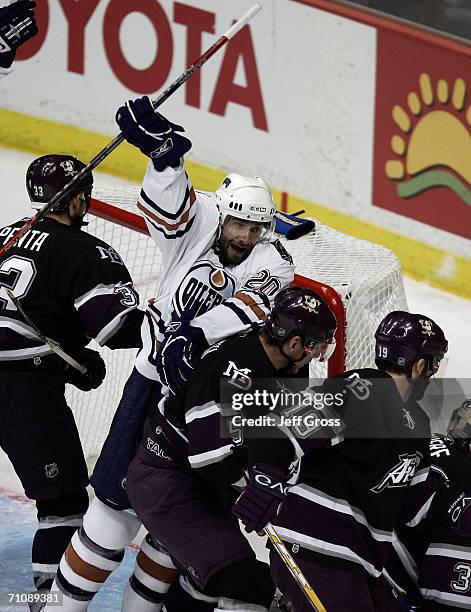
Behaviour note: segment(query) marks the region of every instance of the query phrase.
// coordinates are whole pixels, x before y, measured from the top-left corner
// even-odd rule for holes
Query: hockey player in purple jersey
[[[174,398],[163,399],[147,423],[140,448],[128,471],[128,491],[134,508],[151,534],[169,554],[178,570],[183,572],[182,589],[165,601],[167,612],[215,610],[219,612],[243,610],[267,611],[275,591],[267,565],[257,560],[230,509],[237,495],[231,485],[244,481],[244,472],[247,465],[246,444],[239,433],[234,432],[231,437],[222,437],[220,431],[223,409],[220,381],[225,381],[233,394],[245,389],[266,389],[267,379],[274,381],[288,370],[295,371],[315,358],[326,361],[335,348],[335,317],[319,294],[305,288],[289,287],[279,293],[262,331],[229,339],[206,352],[183,392]],[[267,465],[267,476],[272,476],[278,469]],[[169,585],[161,584],[162,598]]]
[[[447,436],[434,434],[430,443],[431,470],[427,483],[426,496],[416,501],[417,511],[407,517],[407,523],[397,528],[394,550],[389,559],[384,573],[397,598],[413,609],[429,612],[454,611],[471,608],[471,400],[465,400],[452,416]]]
[[[139,347],[143,312],[137,309],[139,299],[126,266],[112,247],[81,229],[90,201],[94,177],[90,174],[85,176],[71,195],[57,204],[33,229],[24,234],[0,261],[0,446],[8,455],[28,497],[35,500],[39,524],[34,538],[32,555],[34,580],[37,588],[46,590],[50,587],[61,556],[88,506],[88,473],[73,415],[64,396],[66,382],[86,391],[99,387],[105,375],[105,365],[98,352],[85,348],[93,337],[102,346],[113,348]],[[70,155],[45,155],[34,160],[27,169],[26,185],[33,209],[39,209],[67,184],[85,165]],[[8,294],[7,289],[18,299],[25,313],[44,336],[53,340],[87,369],[83,375],[56,355],[36,332]],[[0,229],[0,244],[4,244],[24,223],[24,219]]]
[[[441,328],[426,316],[392,311],[380,324],[376,333],[376,363],[379,370],[367,369],[351,371],[325,381],[322,392],[341,393],[345,400],[339,410],[343,423],[342,435],[325,440],[323,449],[320,440],[310,437],[287,440],[265,440],[263,444],[248,443],[249,482],[233,508],[248,530],[259,531],[270,520],[327,609],[364,612],[388,609],[379,592],[379,577],[390,552],[396,523],[409,495],[417,495],[429,470],[428,445],[430,434],[428,419],[417,403],[447,350],[447,343]],[[272,551],[270,557],[273,580],[292,603],[296,612],[307,612],[311,607],[277,555]],[[294,458],[300,459],[299,471],[294,479],[289,477],[289,467]],[[259,473],[268,474],[271,487],[260,487]]]

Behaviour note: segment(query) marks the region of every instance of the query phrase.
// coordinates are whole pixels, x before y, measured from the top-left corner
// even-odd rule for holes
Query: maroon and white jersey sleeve
[[[72,286],[73,300],[74,307],[88,335],[93,338],[101,345],[106,344],[121,327],[127,314],[132,310],[136,309],[139,303],[139,297],[133,286],[132,280],[124,263],[119,254],[111,247],[101,242],[95,244],[91,243],[83,255],[83,264]]]
[[[419,580],[420,593],[425,601],[423,606],[423,610],[436,609],[438,603],[441,610],[471,609],[471,537],[451,541],[435,541],[430,543],[420,567]],[[446,536],[442,539],[447,540]]]
[[[137,309],[139,298],[132,285],[132,280],[121,257],[111,246],[91,235],[47,217],[38,224],[37,229],[30,230],[0,261],[0,362],[18,362],[15,367],[30,367],[33,359],[39,360],[51,354],[51,349],[39,338],[7,295],[5,288],[9,288],[21,301],[24,310],[43,334],[67,348],[86,346],[93,337],[102,345],[111,340],[115,348],[122,346],[138,346],[139,313]],[[23,224],[22,220],[10,226],[0,229],[0,240],[6,241],[11,234]]]

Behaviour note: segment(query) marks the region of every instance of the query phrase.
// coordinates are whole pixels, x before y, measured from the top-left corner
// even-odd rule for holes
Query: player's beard
[[[254,245],[245,247],[240,247],[236,241],[228,238],[221,233],[217,243],[217,250],[221,264],[224,266],[237,265],[243,262],[250,254]]]

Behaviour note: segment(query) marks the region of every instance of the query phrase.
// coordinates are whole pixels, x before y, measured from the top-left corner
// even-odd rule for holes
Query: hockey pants
[[[112,422],[110,429],[91,477],[91,483],[95,491],[96,496],[108,505],[117,509],[129,509],[130,505],[126,491],[126,473],[129,465],[135,453],[141,437],[144,423],[149,414],[157,405],[161,397],[161,387],[160,383],[143,376],[134,368],[123,390],[123,394]]]

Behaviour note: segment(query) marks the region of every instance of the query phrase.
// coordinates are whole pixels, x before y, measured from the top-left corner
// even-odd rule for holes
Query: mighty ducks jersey
[[[415,402],[403,403],[392,378],[376,370],[359,370],[325,382],[323,390],[340,394],[346,398],[339,413],[343,422],[342,432],[332,430],[330,436],[310,436],[280,422],[279,430],[285,434],[285,438],[247,438],[244,431],[231,431],[231,436],[221,435],[221,416],[226,416],[227,400],[221,402],[221,380],[232,386],[234,393],[250,389],[251,396],[255,397],[256,383],[263,391],[268,383],[271,391],[279,390],[280,372],[276,372],[267,357],[257,334],[231,339],[208,351],[190,379],[184,394],[160,404],[160,410],[153,415],[143,441],[149,460],[167,443],[171,444],[170,456],[179,456],[184,464],[206,479],[222,484],[236,484],[250,465],[261,463],[274,465],[284,470],[290,487],[287,499],[273,523],[293,554],[323,564],[379,577],[391,549],[394,527],[409,497],[421,496],[421,488],[429,472],[428,445],[430,434],[427,417]],[[260,410],[251,407],[244,410],[245,416],[260,417]],[[363,438],[350,438],[360,433]]]
[[[142,444],[147,448],[150,464],[157,445],[160,449],[169,443],[171,447],[170,454],[179,457],[181,464],[192,470],[202,478],[221,485],[235,484],[243,477],[247,464],[247,454],[241,429],[235,427],[221,428],[221,418],[227,414],[227,399],[221,395],[221,383],[229,386],[230,395],[248,388],[254,393],[258,383],[262,383],[264,388],[267,380],[276,380],[277,371],[269,359],[260,341],[258,332],[252,332],[246,335],[230,338],[210,348],[203,356],[185,388],[176,396],[162,399],[158,408],[150,418]]]
[[[136,310],[139,300],[126,266],[116,251],[106,243],[87,233],[46,217],[35,228],[25,233],[0,261],[0,368],[22,369],[55,364],[58,359],[25,320],[4,289],[8,287],[19,300],[25,312],[43,334],[69,350],[87,345],[92,337],[101,345],[110,344],[130,313],[137,315],[140,311]],[[0,244],[4,244],[24,224],[24,219],[12,225],[0,229]],[[139,346],[137,341],[130,346]]]
[[[426,484],[425,495],[417,501],[418,513],[414,516],[409,516],[406,524],[398,527],[395,532],[394,549],[388,561],[385,571],[385,576],[393,587],[407,602],[427,611],[471,609],[471,458],[469,454],[455,445],[452,439],[439,435],[433,435],[430,444],[431,468]]]
[[[157,296],[149,302],[142,328],[142,349],[137,358],[136,367],[141,374],[151,379],[158,380],[155,364],[155,358],[168,322],[190,309],[194,316],[193,324],[202,329],[209,345],[260,324],[268,313],[276,293],[294,279],[294,267],[291,258],[278,241],[257,243],[248,258],[238,265],[223,267],[213,247],[219,224],[219,213],[215,202],[209,194],[193,190],[182,161],[178,168],[168,167],[163,172],[157,172],[150,161],[137,205],[143,215],[150,233],[162,254],[163,272]]]
[[[339,394],[344,399],[336,410],[343,423],[340,431],[328,441],[305,435],[292,440],[293,452],[301,461],[299,471],[288,492],[288,499],[273,523],[281,537],[294,555],[325,566],[363,573],[372,577],[379,577],[391,549],[394,528],[408,497],[417,495],[429,472],[428,445],[430,434],[428,419],[417,403],[403,401],[392,378],[385,373],[370,368],[343,373],[337,377],[327,379],[321,389],[323,393]],[[265,457],[259,449],[249,454],[258,462],[271,463],[265,441]],[[276,453],[281,456],[281,446]]]

